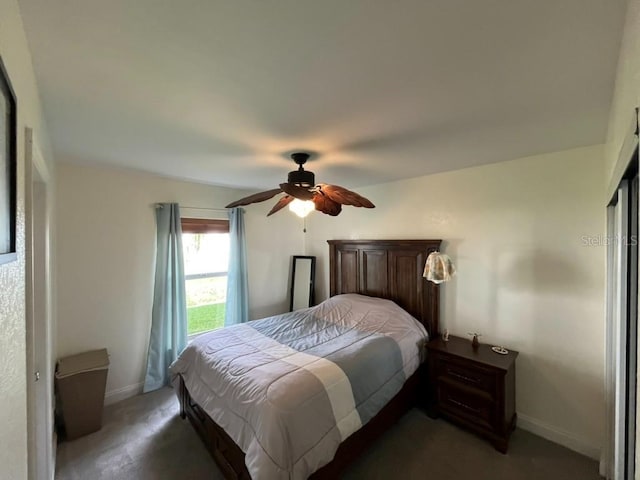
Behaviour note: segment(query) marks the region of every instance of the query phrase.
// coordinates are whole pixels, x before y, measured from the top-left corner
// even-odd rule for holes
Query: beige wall
[[[482,332],[482,342],[504,345],[521,352],[517,364],[517,407],[520,425],[597,458],[603,435],[603,415],[604,247],[583,246],[582,235],[598,236],[606,230],[603,203],[603,148],[598,146],[533,157],[358,189],[378,206],[375,210],[345,208],[337,219],[313,213],[308,222],[307,254],[319,256],[319,297],[325,299],[328,288],[328,270],[327,239],[440,238],[444,240],[443,250],[451,255],[458,269],[458,277],[442,287],[442,326],[463,337],[470,331]]]
[[[635,108],[640,106],[640,0],[629,0],[622,42],[618,62],[618,67],[609,124],[606,152],[606,184],[610,181],[623,142],[631,124]]]
[[[153,204],[157,202],[176,202],[189,207],[220,208],[248,192],[239,190],[180,181],[129,170],[79,166],[61,162],[57,182],[58,209],[58,355],[66,355],[94,348],[107,347],[112,358],[107,387],[107,401],[111,402],[139,392],[144,372],[150,328],[155,254],[155,221]],[[302,232],[295,218],[286,211],[266,219],[270,203],[247,208],[245,218],[248,240],[247,245],[249,266],[250,314],[253,319],[288,310],[287,292],[290,256],[302,251]]]
[[[0,379],[0,479],[27,479],[26,359],[25,346],[25,256],[24,203],[25,141],[24,130],[26,126],[32,127],[50,172],[54,171],[47,133],[28,47],[17,2],[13,0],[0,0],[0,54],[8,71],[17,99],[18,107],[18,208],[17,235],[18,261],[0,266],[0,369],[2,373]]]

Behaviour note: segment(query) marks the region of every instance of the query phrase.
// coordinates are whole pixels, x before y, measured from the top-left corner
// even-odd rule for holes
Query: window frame
[[[229,220],[203,218],[181,217],[181,226],[182,234],[229,234]],[[210,278],[228,275],[228,268],[225,272],[213,272],[188,275],[184,274],[185,286],[187,281],[200,278]],[[208,333],[218,329],[212,329],[186,335],[189,343],[194,339],[203,334]],[[187,330],[188,328],[188,318],[187,320]],[[226,305],[226,297],[225,302]]]
[[[229,233],[229,220],[215,219],[199,218],[181,217],[181,223],[182,233],[202,234],[203,233]]]

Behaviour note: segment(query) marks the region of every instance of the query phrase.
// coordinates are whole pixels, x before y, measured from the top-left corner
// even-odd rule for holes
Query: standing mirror
[[[290,311],[298,310],[312,306],[314,301],[314,288],[315,266],[316,256],[293,256],[291,282]]]

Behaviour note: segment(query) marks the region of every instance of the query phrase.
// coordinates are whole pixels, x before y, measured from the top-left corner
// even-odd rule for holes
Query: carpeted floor
[[[413,409],[345,473],[345,479],[385,479],[489,480],[506,479],[510,480],[599,479],[597,462],[519,429],[513,433],[508,455],[503,455],[494,450],[487,442],[442,420],[432,420],[419,410]],[[164,389],[157,392],[136,397],[106,408],[103,430],[71,442],[61,442],[58,447],[56,480],[219,480],[222,476],[189,423],[179,418],[178,403],[172,390]]]

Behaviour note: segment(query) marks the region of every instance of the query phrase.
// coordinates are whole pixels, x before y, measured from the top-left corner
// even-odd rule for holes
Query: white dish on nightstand
[[[509,351],[508,350],[501,346],[495,346],[491,347],[492,350],[493,351],[498,354],[505,355],[509,353]]]

